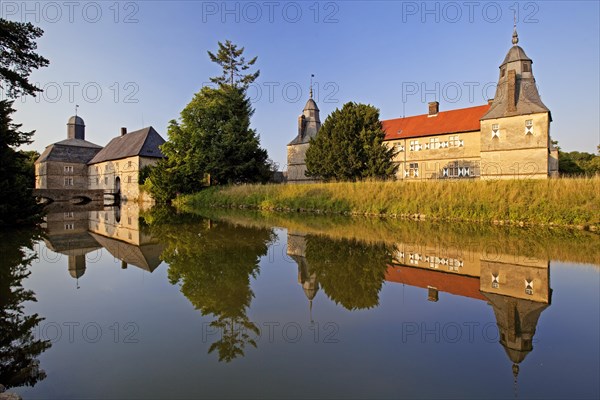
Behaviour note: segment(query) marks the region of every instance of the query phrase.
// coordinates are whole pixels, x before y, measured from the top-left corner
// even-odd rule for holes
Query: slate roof
[[[517,45],[518,41],[518,36],[515,28],[513,35],[513,43],[500,67],[501,74],[497,86],[496,94],[490,109],[482,118],[482,120],[492,119],[520,115],[527,115],[535,113],[550,113],[548,107],[542,102],[531,67],[533,62],[525,53],[523,49]],[[509,99],[509,74],[510,70],[515,70],[515,99]],[[523,68],[527,65],[527,69]],[[549,117],[552,120],[551,114]]]
[[[140,130],[129,133],[112,139],[88,164],[92,164],[135,156],[163,158],[164,156],[159,147],[166,141],[151,127],[147,127]]]
[[[440,112],[435,116],[430,116],[426,114],[382,121],[382,128],[386,133],[385,140],[390,140],[422,137],[426,136],[466,132],[476,131],[480,130],[480,120],[485,113],[489,110],[490,106],[489,104],[479,106]]]
[[[36,164],[43,162],[52,161],[76,163],[87,164],[102,148],[102,147],[82,139],[66,139],[48,146],[36,161]]]
[[[152,273],[162,262],[160,258],[165,246],[161,243],[153,243],[136,246],[132,244],[94,233],[89,234],[104,248],[116,258],[129,264]]]

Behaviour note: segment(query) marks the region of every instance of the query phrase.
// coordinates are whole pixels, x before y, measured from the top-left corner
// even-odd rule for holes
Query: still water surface
[[[49,214],[44,232],[16,232],[2,236],[2,367],[0,383],[26,398],[447,398],[600,398],[600,236],[584,232],[515,229],[446,223],[442,224],[212,210],[180,215],[161,208],[142,212],[136,206],[124,204],[120,209],[62,210]]]

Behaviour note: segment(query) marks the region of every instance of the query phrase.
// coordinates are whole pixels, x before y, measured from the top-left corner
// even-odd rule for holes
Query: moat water
[[[600,398],[600,236],[589,232],[355,218],[213,210],[185,214],[166,209],[142,210],[126,203],[118,209],[51,208],[43,230],[2,233],[0,269],[1,363],[0,384],[25,398],[593,398]]]

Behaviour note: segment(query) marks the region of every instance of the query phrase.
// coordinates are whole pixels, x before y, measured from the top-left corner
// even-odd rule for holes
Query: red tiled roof
[[[382,121],[383,130],[386,132],[385,140],[412,138],[434,135],[476,131],[480,129],[480,119],[489,109],[491,105],[488,104],[479,106],[440,112],[435,116],[430,117],[426,114]]]
[[[425,269],[414,267],[409,267],[394,265],[388,265],[385,276],[386,281],[398,283],[403,283],[412,286],[423,288],[430,286],[435,287],[438,291],[471,298],[487,301],[480,291],[480,278]]]

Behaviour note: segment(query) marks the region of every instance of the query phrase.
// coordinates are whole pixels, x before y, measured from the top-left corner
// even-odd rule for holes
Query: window
[[[408,173],[410,174],[407,176],[418,177],[419,175],[419,164],[417,163],[410,163]]]
[[[493,124],[492,127],[492,138],[499,138],[499,124]]]
[[[533,295],[533,280],[525,279],[525,293],[528,295]]]
[[[410,143],[409,150],[412,151],[419,151],[423,148],[422,147],[419,143],[419,140],[411,140]]]
[[[132,224],[132,220],[130,216],[128,216],[127,221],[128,221],[128,225],[131,225]]]
[[[404,152],[405,150],[405,146],[402,144],[397,144],[396,147],[397,152]]]
[[[68,223],[64,225],[66,231],[67,230],[74,230],[74,224],[72,223]]]
[[[532,71],[530,69],[530,64],[527,62],[523,62],[523,72],[528,72]]]
[[[457,136],[450,136],[448,142],[450,147],[458,147],[460,143],[459,137]]]
[[[108,177],[105,176],[104,179],[104,184],[107,185],[108,185]]]
[[[127,166],[129,168],[133,167],[132,166],[132,161],[128,161]]]
[[[95,166],[95,172],[98,173],[98,166]]]
[[[64,186],[73,186],[73,178],[71,177],[65,177],[64,180]]]
[[[492,273],[492,288],[493,288],[497,289],[499,286],[499,274],[495,273],[497,274]]]
[[[74,218],[74,213],[72,212],[64,212],[64,217],[65,219]]]
[[[430,139],[429,148],[432,149],[439,149],[440,147],[440,145],[439,138],[432,138]]]
[[[442,169],[442,177],[446,178],[455,178],[466,177],[470,176],[471,171],[469,166],[461,166],[458,161],[452,161],[447,166]]]
[[[528,135],[532,135],[533,133],[533,122],[531,119],[525,121],[525,134]]]
[[[501,71],[501,77],[504,77],[506,73],[506,68],[502,68]]]
[[[128,176],[127,178],[127,182],[130,183],[132,182],[131,176]]]
[[[99,185],[99,179],[97,176],[95,180],[96,180],[96,185]]]
[[[64,173],[73,173],[73,166],[64,166]]]

